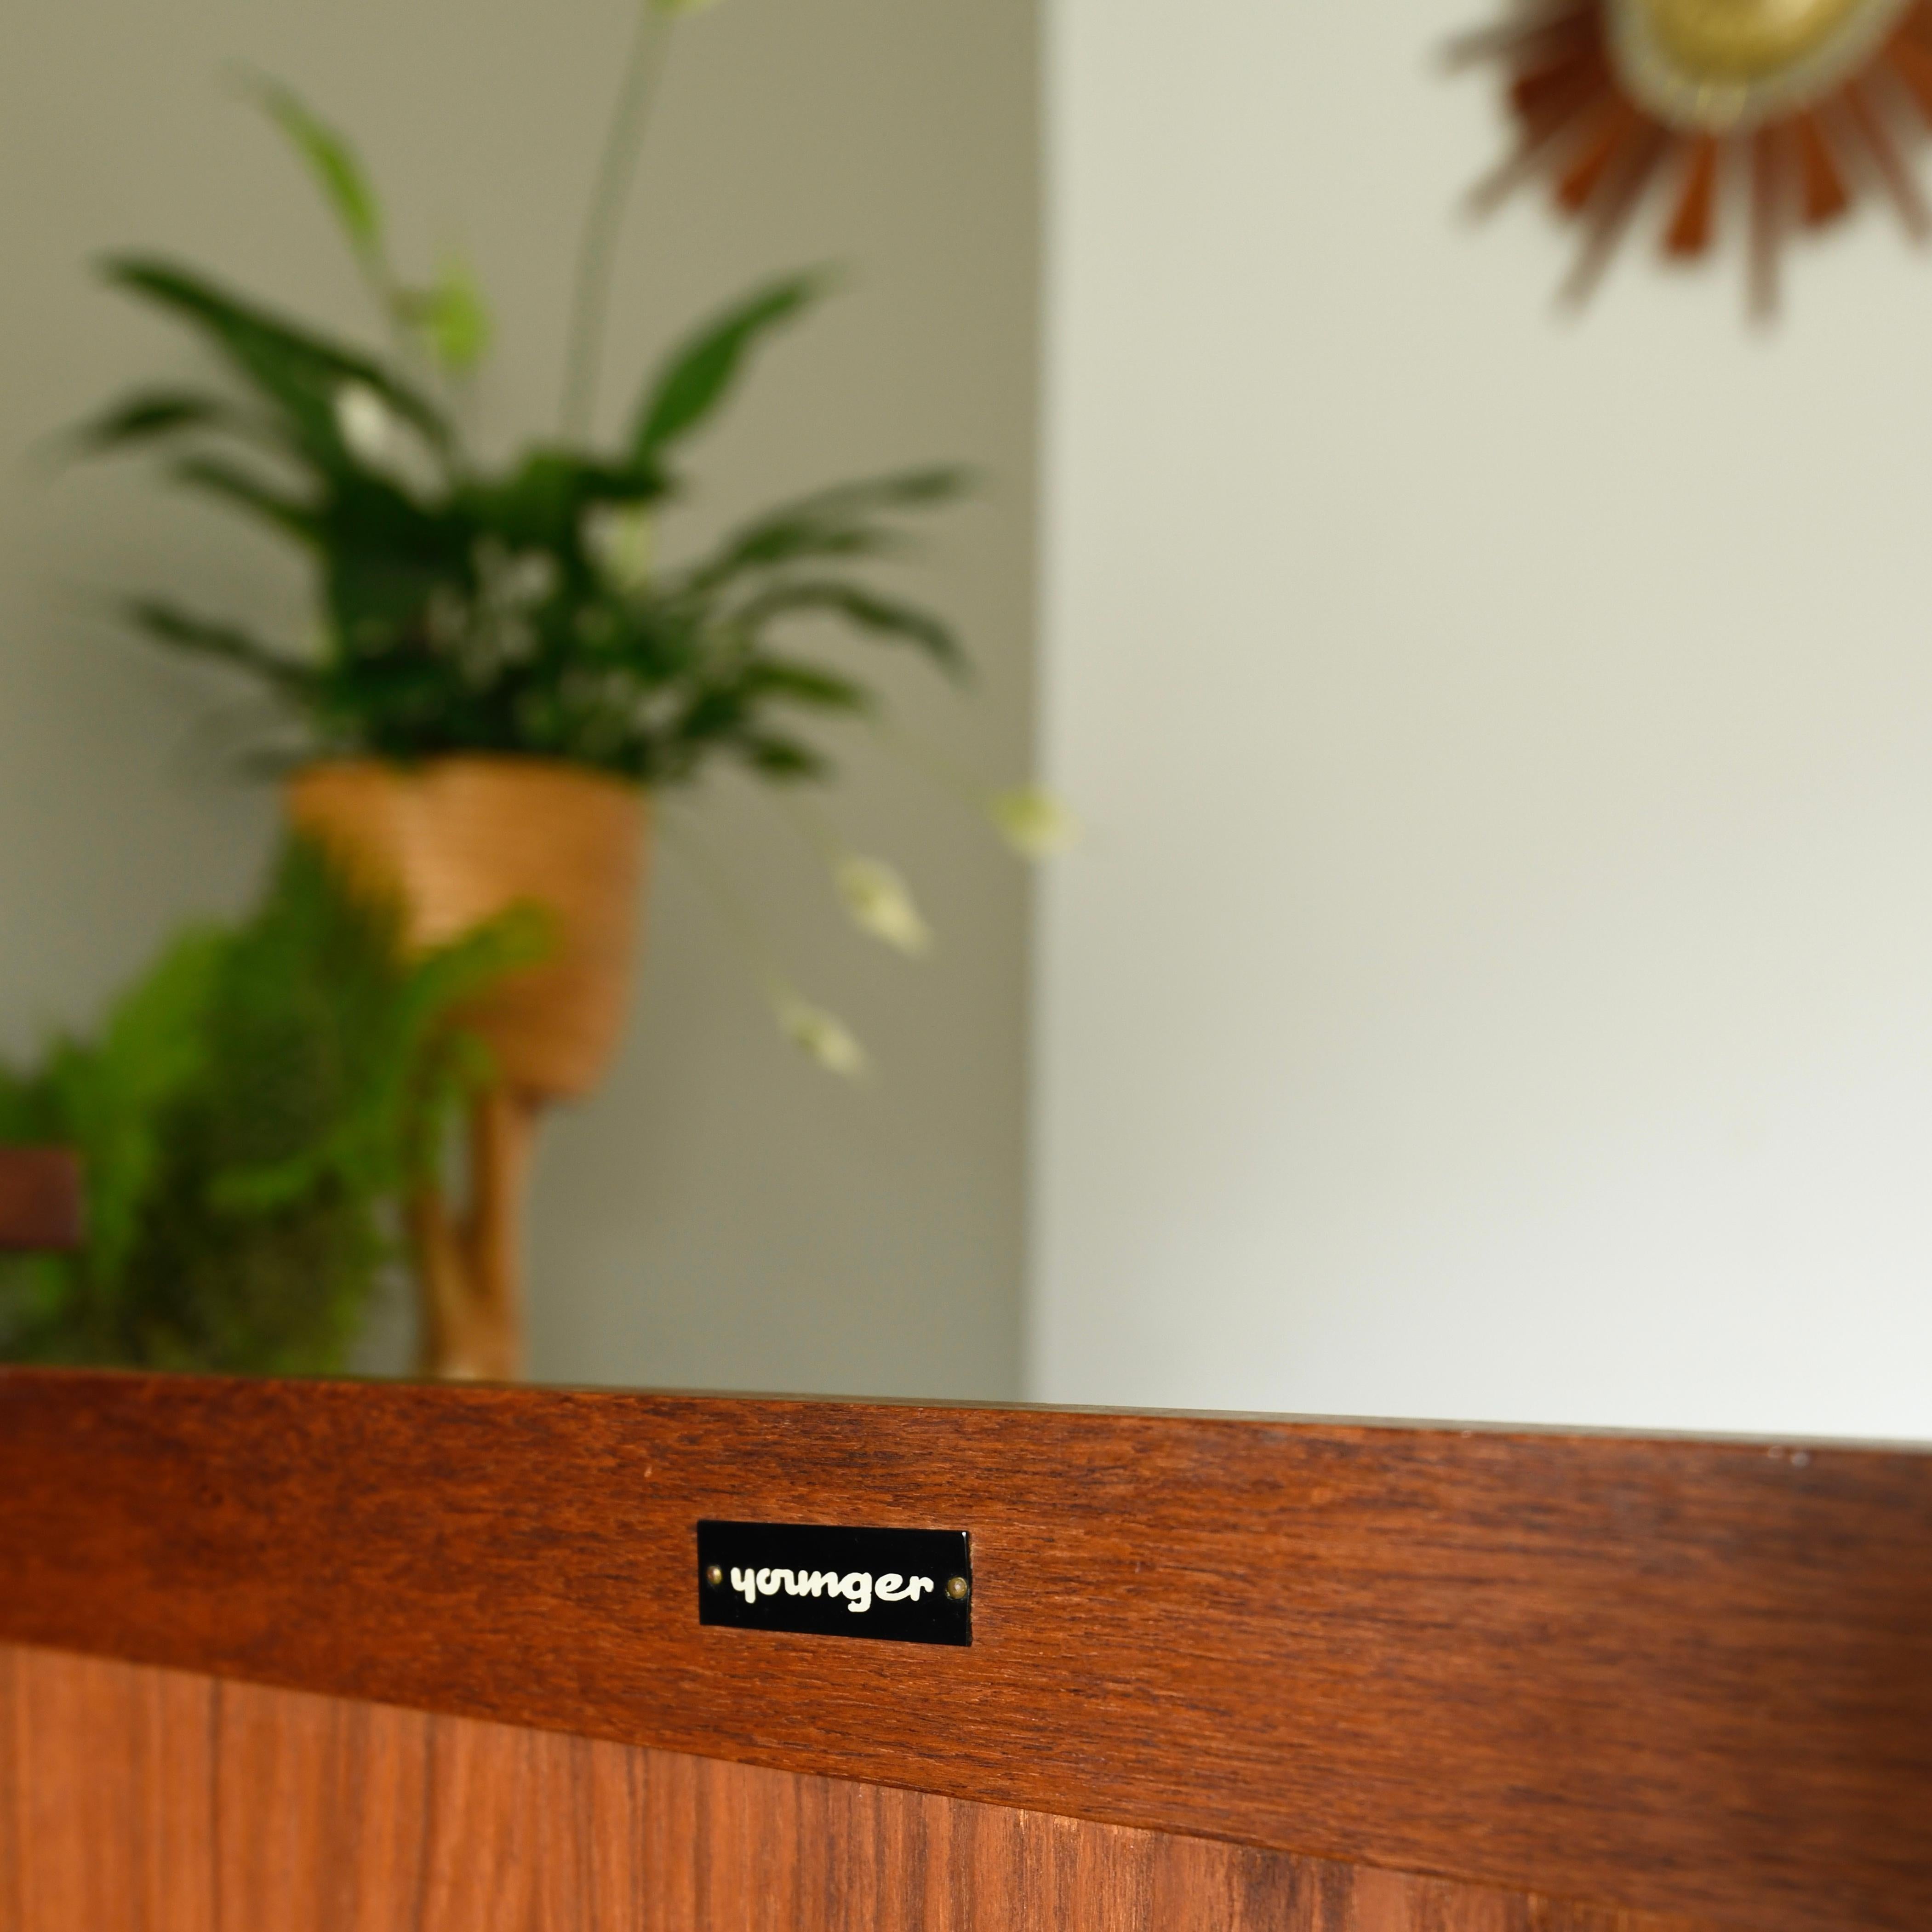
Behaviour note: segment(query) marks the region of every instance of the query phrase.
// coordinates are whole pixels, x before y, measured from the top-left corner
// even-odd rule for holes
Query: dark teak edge
[[[0,1388],[0,1639],[451,1712],[1754,1928],[1932,1925],[1932,1456],[1908,1450],[1180,1418],[370,1384],[259,1382],[8,1370]],[[973,1538],[972,1647],[906,1646],[700,1626],[693,1600],[694,1526],[701,1519],[966,1529]]]

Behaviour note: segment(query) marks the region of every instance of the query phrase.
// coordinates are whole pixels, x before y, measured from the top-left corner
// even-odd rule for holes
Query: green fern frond
[[[114,1006],[98,1038],[56,1041],[36,1068],[0,1070],[0,1141],[57,1140],[79,1150],[86,1175],[88,1242],[75,1256],[11,1258],[0,1264],[0,1358],[277,1373],[320,1372],[339,1367],[392,1250],[399,1198],[433,1166],[456,1112],[493,1074],[486,1052],[458,1024],[459,1010],[506,974],[542,956],[550,936],[536,915],[518,910],[418,959],[406,956],[399,908],[348,887],[316,846],[293,840],[284,850],[256,914],[236,928],[189,932]]]

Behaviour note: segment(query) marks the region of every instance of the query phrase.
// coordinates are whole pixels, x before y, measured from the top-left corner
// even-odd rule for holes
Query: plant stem
[[[670,20],[652,0],[641,0],[638,26],[604,148],[580,247],[568,335],[561,415],[565,437],[580,443],[591,430],[618,231],[633,180],[669,37]]]

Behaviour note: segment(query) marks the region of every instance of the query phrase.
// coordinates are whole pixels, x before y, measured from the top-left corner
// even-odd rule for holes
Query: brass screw
[[[704,1574],[706,1583],[714,1588],[722,1586],[724,1574],[722,1566],[714,1564],[707,1567]]]
[[[966,1577],[956,1575],[949,1579],[946,1585],[946,1593],[949,1598],[956,1602],[963,1602],[969,1597],[971,1586]]]

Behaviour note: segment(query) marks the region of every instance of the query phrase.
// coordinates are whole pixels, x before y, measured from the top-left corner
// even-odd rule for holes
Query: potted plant
[[[680,493],[687,442],[718,410],[755,348],[824,292],[824,275],[800,274],[761,286],[690,334],[644,385],[620,442],[601,448],[588,440],[615,231],[675,4],[645,5],[584,234],[560,434],[492,468],[467,448],[452,400],[488,346],[488,311],[460,267],[415,286],[392,268],[378,201],[351,146],[279,84],[250,84],[322,187],[392,337],[388,350],[358,349],[288,319],[178,264],[141,256],[110,261],[110,281],[196,332],[226,367],[227,388],[150,389],[124,400],[83,432],[91,450],[160,449],[173,482],[217,499],[299,547],[314,565],[319,620],[312,649],[280,648],[232,624],[148,597],[129,607],[134,622],[161,644],[223,662],[267,688],[292,734],[279,745],[289,815],[351,874],[400,900],[412,948],[441,946],[513,905],[536,907],[549,932],[548,956],[499,983],[464,1016],[494,1054],[496,1077],[472,1110],[468,1210],[458,1216],[438,1180],[418,1188],[408,1217],[422,1302],[422,1368],[438,1376],[513,1376],[522,1358],[516,1260],[524,1159],[538,1111],[592,1086],[612,1054],[622,1018],[655,798],[723,760],[788,786],[826,778],[830,767],[796,724],[810,714],[868,712],[874,700],[862,682],[785,648],[786,627],[802,617],[831,618],[868,639],[909,646],[956,675],[964,660],[947,626],[854,570],[897,546],[904,518],[955,499],[967,481],[956,466],[927,467],[830,488],[760,515],[698,556],[666,564],[655,554],[655,517]],[[847,862],[838,884],[860,922],[911,950],[923,930],[895,874],[873,862]],[[858,1050],[837,1023],[779,987],[775,1000],[788,1032],[827,1064],[851,1071]],[[1058,830],[1050,800],[1024,788],[988,801],[1015,842],[1036,848]]]

